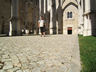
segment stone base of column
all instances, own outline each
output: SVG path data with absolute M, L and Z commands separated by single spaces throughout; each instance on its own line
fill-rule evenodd
M 53 34 L 53 29 L 51 27 L 50 32 L 50 34 Z
M 12 36 L 12 32 L 9 32 L 9 36 Z
M 9 27 L 10 27 L 9 30 L 10 28 L 9 32 L 9 36 L 12 36 L 12 24 L 10 20 Z
M 92 33 L 91 29 L 86 29 L 88 30 L 84 30 L 83 36 L 91 36 L 92 35 L 91 31 Z

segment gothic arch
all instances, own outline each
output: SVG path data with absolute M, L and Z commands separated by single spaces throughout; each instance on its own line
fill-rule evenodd
M 71 2 L 70 3 L 66 5 L 63 9 L 63 13 L 67 7 L 71 5 L 75 6 L 78 10 L 78 5 L 74 4 L 76 3 Z
M 69 30 L 70 27 L 73 35 L 79 33 L 77 32 L 78 30 L 78 5 L 73 2 L 71 2 L 69 3 L 68 4 L 64 6 L 63 11 L 63 34 L 66 34 L 64 35 L 68 34 Z M 67 13 L 69 12 L 69 16 L 71 12 L 71 18 L 70 15 L 69 17 Z

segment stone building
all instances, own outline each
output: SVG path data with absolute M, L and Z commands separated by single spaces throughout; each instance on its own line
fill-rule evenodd
M 66 35 L 71 34 L 76 35 L 80 34 L 86 36 L 92 35 L 96 35 L 96 11 L 96 7 L 95 9 L 96 1 L 94 0 L 86 0 L 88 1 L 82 0 L 0 0 L 1 5 L 0 8 L 1 12 L 0 10 L 0 34 L 6 34 L 11 36 L 12 35 L 16 35 L 33 34 L 39 34 L 38 23 L 39 17 L 43 15 L 46 22 L 46 34 L 62 34 Z M 3 8 L 4 6 L 4 10 Z
M 96 36 L 96 0 L 85 0 L 87 1 L 83 0 L 79 0 L 78 4 L 79 8 L 79 33 L 83 35 L 84 36 L 88 36 L 92 35 Z
M 63 12 L 63 34 L 78 34 L 78 4 L 77 0 L 64 0 L 64 2 L 62 6 Z
M 10 6 L 10 0 L 0 0 L 0 34 L 8 34 L 9 32 L 9 24 L 8 19 L 9 19 L 11 15 L 10 16 L 11 11 Z

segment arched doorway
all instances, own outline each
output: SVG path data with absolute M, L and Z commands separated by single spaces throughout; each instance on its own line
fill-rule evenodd
M 39 16 L 38 18 L 39 14 L 39 7 L 38 0 L 27 0 L 25 1 L 23 0 L 18 3 L 20 3 L 19 10 L 20 10 L 19 13 L 20 20 L 21 30 L 22 35 L 26 35 L 27 32 L 27 35 L 32 34 L 37 34 L 38 32 L 38 31 L 37 27 L 38 29 L 37 24 L 38 20 Z

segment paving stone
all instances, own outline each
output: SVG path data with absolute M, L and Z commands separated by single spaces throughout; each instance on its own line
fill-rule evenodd
M 0 56 L 2 56 L 4 54 L 3 51 L 0 51 Z
M 59 70 L 61 72 L 67 72 L 68 70 L 68 68 L 64 65 L 60 67 Z
M 22 69 L 27 69 L 29 64 L 25 63 L 22 63 Z
M 3 59 L 2 57 L 1 61 L 4 62 L 8 62 L 12 60 L 13 59 Z
M 36 67 L 37 67 L 37 63 L 33 62 L 31 63 L 30 63 L 28 68 L 32 69 Z
M 19 67 L 21 67 L 21 65 L 18 58 L 15 54 L 10 54 L 10 56 L 12 60 L 13 65 Z
M 17 72 L 15 71 L 20 70 L 20 68 L 16 67 L 14 68 L 8 69 L 7 72 Z
M 18 63 L 14 64 L 13 65 L 13 66 L 20 67 L 22 66 L 21 63 L 16 64 Z
M 5 59 L 9 59 L 9 55 L 8 54 L 6 55 L 2 55 L 2 58 Z
M 4 68 L 3 67 L 3 64 L 0 63 L 0 69 Z
M 38 68 L 35 68 L 31 71 L 34 72 L 41 72 L 40 69 L 41 68 L 36 67 Z
M 7 72 L 4 70 L 0 70 L 0 72 Z
M 4 65 L 3 69 L 6 69 L 4 70 L 9 69 L 13 68 L 13 66 L 12 62 L 5 62 Z
M 24 69 L 26 70 L 23 70 L 23 72 L 32 72 L 28 69 Z
M 4 66 L 1 70 L 1 72 L 4 72 L 4 70 L 7 70 L 7 72 L 67 72 L 72 72 L 72 70 L 70 71 L 71 67 L 71 64 L 70 66 L 73 56 L 72 58 L 73 54 L 73 49 L 77 49 L 78 47 L 78 41 L 77 36 L 73 36 L 59 35 L 51 35 L 53 36 L 46 37 L 42 38 L 44 37 L 34 36 L 27 36 L 19 37 L 21 36 L 13 37 L 8 37 L 0 38 L 0 43 L 1 43 L 3 44 L 0 44 L 0 47 L 3 47 L 1 48 L 0 49 L 0 61 L 3 62 L 4 62 Z
M 50 67 L 46 69 L 46 72 L 61 72 L 57 70 L 59 69 L 56 67 Z
M 18 70 L 15 72 L 24 72 L 22 70 Z

